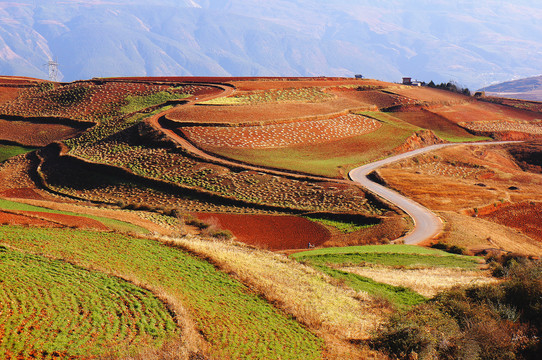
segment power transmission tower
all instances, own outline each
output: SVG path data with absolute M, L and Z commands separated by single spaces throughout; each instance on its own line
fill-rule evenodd
M 44 65 L 48 66 L 48 68 L 49 80 L 55 82 L 59 81 L 58 80 L 58 73 L 59 75 L 58 67 L 59 65 L 57 61 L 51 60 L 46 64 Z

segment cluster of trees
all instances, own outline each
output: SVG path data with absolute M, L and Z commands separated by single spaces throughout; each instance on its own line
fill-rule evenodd
M 457 288 L 441 293 L 431 300 L 408 311 L 399 313 L 391 317 L 389 321 L 383 325 L 372 341 L 373 346 L 384 351 L 395 359 L 480 359 L 485 360 L 542 359 L 542 350 L 540 339 L 542 332 L 542 263 L 512 259 L 506 259 L 503 263 L 495 266 L 494 275 L 503 275 L 504 281 L 496 285 L 471 286 L 464 288 Z
M 445 83 L 436 84 L 431 80 L 426 86 L 433 88 L 437 88 L 457 93 L 460 93 L 469 96 L 472 94 L 468 88 L 465 88 L 456 83 L 452 81 Z

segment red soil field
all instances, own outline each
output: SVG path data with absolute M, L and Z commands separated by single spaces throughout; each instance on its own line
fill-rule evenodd
M 0 104 L 10 101 L 16 98 L 22 89 L 22 88 L 0 86 Z M 2 83 L 0 80 L 0 84 Z
M 54 141 L 66 139 L 70 138 L 80 133 L 81 130 L 71 126 L 60 124 L 39 124 L 23 121 L 18 121 L 4 120 L 0 119 L 0 140 L 5 140 L 29 146 L 43 147 Z
M 316 246 L 320 245 L 329 239 L 331 235 L 329 231 L 322 226 L 318 224 L 301 217 L 289 216 L 252 215 L 209 213 L 195 213 L 194 216 L 201 220 L 214 225 L 221 229 L 229 229 L 239 241 L 248 244 L 271 250 L 306 249 L 310 243 Z
M 425 102 L 432 103 L 440 103 L 444 104 L 452 102 L 454 103 L 461 102 L 467 102 L 472 101 L 472 99 L 464 95 L 445 90 L 426 87 L 421 87 L 401 86 L 390 90 L 395 93 L 413 99 Z
M 63 226 L 84 229 L 91 229 L 104 231 L 108 231 L 110 229 L 100 222 L 96 220 L 84 217 L 62 214 L 49 213 L 45 212 L 26 211 L 4 212 L 0 210 L 0 214 L 6 214 L 4 223 L 10 223 L 8 219 L 12 219 L 16 222 L 12 224 L 20 225 L 24 224 L 36 226 L 51 226 L 52 223 L 54 227 L 59 227 Z
M 6 212 L 0 210 L 0 225 L 6 224 L 15 225 L 31 226 L 46 227 L 62 227 L 62 225 L 49 221 L 37 218 L 29 217 L 24 215 L 14 214 Z
M 17 188 L 13 189 L 10 189 L 3 191 L 0 192 L 1 197 L 14 198 L 24 199 L 41 200 L 46 200 L 43 196 L 38 193 L 35 189 L 29 188 Z
M 432 109 L 432 111 L 456 123 L 485 121 L 510 120 L 516 120 L 532 122 L 540 118 L 540 114 L 532 112 L 515 109 L 506 106 L 481 102 L 474 102 L 476 103 L 465 104 L 448 107 L 444 107 L 436 109 Z
M 542 242 L 542 203 L 538 202 L 526 202 L 518 203 L 503 207 L 489 214 L 480 216 L 481 218 L 495 222 L 518 230 L 535 240 Z
M 472 136 L 469 132 L 458 126 L 453 122 L 444 117 L 427 110 L 421 109 L 422 110 L 407 112 L 394 112 L 393 116 L 416 126 L 434 131 L 439 131 L 457 136 L 468 137 Z
M 167 115 L 168 119 L 181 122 L 218 123 L 258 123 L 267 122 L 271 123 L 275 121 L 282 120 L 296 119 L 306 117 L 317 117 L 342 113 L 346 113 L 348 109 L 360 109 L 369 110 L 375 108 L 360 100 L 351 99 L 344 97 L 339 97 L 334 99 L 318 103 L 268 103 L 253 105 L 217 106 L 200 105 L 188 106 L 184 106 Z

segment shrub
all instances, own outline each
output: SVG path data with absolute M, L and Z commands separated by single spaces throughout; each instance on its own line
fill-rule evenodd
M 507 269 L 505 281 L 498 285 L 486 285 L 457 288 L 441 293 L 430 301 L 407 312 L 396 314 L 384 324 L 374 338 L 372 344 L 395 358 L 417 357 L 421 359 L 427 358 L 448 359 L 540 359 L 542 354 L 539 342 L 542 325 L 542 263 L 522 260 L 517 262 L 513 256 L 504 256 L 500 258 L 505 265 L 500 266 Z

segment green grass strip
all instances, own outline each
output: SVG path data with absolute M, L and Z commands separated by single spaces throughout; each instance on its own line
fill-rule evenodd
M 3 199 L 0 199 L 0 209 L 19 211 L 31 211 L 76 216 L 92 219 L 100 222 L 112 229 L 123 232 L 133 232 L 145 234 L 149 233 L 148 229 L 129 223 L 105 217 L 96 216 L 71 212 L 54 210 L 46 208 L 11 201 Z
M 377 282 L 369 278 L 343 271 L 334 269 L 323 265 L 314 265 L 315 268 L 336 279 L 344 282 L 349 287 L 357 291 L 363 291 L 375 296 L 380 297 L 389 301 L 399 309 L 403 309 L 426 301 L 426 298 L 419 294 L 405 287 L 386 284 Z
M 472 269 L 478 268 L 478 258 L 452 254 L 439 250 L 410 245 L 370 245 L 368 246 L 361 246 L 319 249 L 292 254 L 291 256 L 296 259 L 302 261 L 308 261 L 315 264 L 324 264 L 329 263 L 342 265 L 343 264 L 360 264 L 367 263 L 387 266 L 430 267 L 442 267 Z
M 12 157 L 22 154 L 30 152 L 36 149 L 33 148 L 13 145 L 1 145 L 0 143 L 0 162 L 2 162 Z
M 54 350 L 63 358 L 109 355 L 127 355 L 144 346 L 160 346 L 166 340 L 178 335 L 178 328 L 173 318 L 164 305 L 151 293 L 122 280 L 96 272 L 89 271 L 62 261 L 48 259 L 44 257 L 20 253 L 0 246 L 0 327 L 2 331 L 2 340 L 0 344 L 0 358 L 47 358 Z M 124 333 L 122 329 L 130 329 Z
M 127 96 L 126 98 L 127 104 L 121 107 L 121 113 L 126 114 L 138 111 L 152 106 L 161 104 L 171 100 L 183 99 L 192 96 L 186 94 L 172 93 L 165 91 L 160 92 L 145 96 Z
M 338 220 L 321 218 L 317 217 L 305 216 L 305 218 L 314 222 L 320 223 L 327 226 L 332 227 L 336 229 L 342 233 L 351 233 L 356 231 L 374 226 L 374 224 L 357 224 L 357 223 Z
M 245 286 L 201 259 L 196 258 L 178 249 L 165 246 L 151 240 L 134 238 L 112 233 L 81 231 L 69 229 L 46 229 L 11 226 L 1 226 L 0 231 L 0 242 L 25 249 L 32 252 L 48 254 L 55 257 L 73 260 L 83 267 L 94 268 L 107 273 L 114 273 L 124 277 L 132 276 L 144 283 L 159 287 L 165 292 L 178 300 L 189 310 L 199 329 L 210 344 L 214 358 L 246 359 L 322 359 L 323 342 L 305 329 L 298 323 L 279 311 Z

